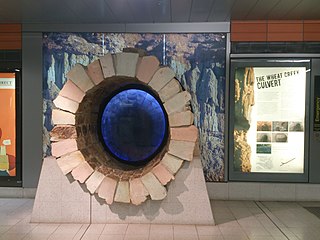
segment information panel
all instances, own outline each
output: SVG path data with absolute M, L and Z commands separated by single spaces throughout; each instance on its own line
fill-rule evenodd
M 304 173 L 305 110 L 306 76 L 306 67 L 237 67 L 235 71 L 234 85 L 235 89 L 234 104 L 234 152 L 233 171 L 238 172 L 286 173 Z
M 0 176 L 8 176 L 12 177 L 16 176 L 16 102 L 15 91 L 16 87 L 15 78 L 15 73 L 0 73 L 0 136 Z

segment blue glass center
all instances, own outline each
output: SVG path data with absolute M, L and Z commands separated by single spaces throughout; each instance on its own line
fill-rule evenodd
M 126 89 L 113 96 L 105 106 L 101 118 L 101 133 L 105 146 L 110 153 L 119 160 L 126 163 L 136 165 L 144 163 L 152 158 L 161 149 L 167 135 L 167 118 L 162 106 L 156 98 L 148 92 L 141 89 Z

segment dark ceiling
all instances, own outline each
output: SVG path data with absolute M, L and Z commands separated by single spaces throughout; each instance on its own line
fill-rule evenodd
M 165 23 L 188 22 L 224 22 L 232 20 L 305 20 L 320 19 L 320 0 L 0 0 L 0 23 L 62 23 L 66 24 L 81 23 L 100 23 L 104 24 L 121 23 Z

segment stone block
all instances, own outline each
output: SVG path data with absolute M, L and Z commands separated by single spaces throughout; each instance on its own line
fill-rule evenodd
M 168 171 L 166 167 L 165 167 L 160 163 L 152 169 L 152 172 L 157 178 L 161 183 L 162 185 L 166 185 L 169 182 L 174 179 L 174 176 Z
M 104 78 L 106 78 L 111 77 L 115 75 L 115 71 L 114 67 L 113 58 L 112 54 L 108 53 L 99 59 L 100 61 L 101 66 Z
M 130 197 L 129 182 L 127 181 L 119 181 L 118 184 L 115 194 L 114 200 L 115 202 L 130 203 Z
M 189 92 L 185 91 L 179 93 L 164 103 L 164 106 L 168 115 L 177 112 L 181 112 L 186 111 L 191 99 L 191 96 Z
M 169 151 L 168 151 L 170 154 L 185 160 L 190 161 L 193 159 L 193 154 L 195 146 L 195 142 L 171 140 L 169 146 Z
M 121 52 L 123 53 L 117 53 L 115 56 L 115 63 L 116 75 L 119 76 L 124 76 L 135 77 L 136 73 L 136 68 L 139 56 L 139 54 L 135 53 L 125 53 Z
M 166 153 L 161 161 L 161 164 L 167 168 L 173 175 L 176 174 L 181 167 L 183 163 L 183 160 L 170 154 Z
M 143 184 L 149 193 L 152 200 L 161 200 L 165 198 L 167 194 L 166 188 L 165 188 L 155 176 L 153 173 L 150 172 L 140 178 Z
M 69 154 L 65 155 L 60 158 L 57 159 L 57 163 L 61 170 L 64 175 L 68 174 L 70 172 L 75 168 L 85 161 L 85 159 L 80 151 L 76 151 Z
M 52 112 L 52 121 L 54 125 L 66 125 L 70 124 L 71 125 L 75 125 L 75 115 L 71 113 L 56 109 L 53 109 Z
M 144 202 L 149 194 L 142 182 L 140 178 L 136 178 L 129 181 L 130 187 L 130 195 L 131 203 L 135 205 L 139 205 Z
M 156 91 L 158 91 L 164 87 L 167 83 L 175 77 L 175 74 L 171 68 L 167 67 L 162 67 L 157 70 L 150 81 L 148 85 Z
M 137 72 L 136 77 L 141 81 L 145 83 L 149 83 L 155 73 L 159 68 L 160 63 L 157 57 L 153 56 L 144 56 L 146 57 L 142 57 L 140 62 L 137 68 Z
M 106 203 L 110 205 L 111 204 L 113 203 L 115 192 L 117 185 L 117 181 L 109 177 L 105 177 L 101 184 L 100 185 L 97 191 L 100 198 L 105 199 Z
M 87 188 L 91 194 L 94 194 L 95 192 L 98 188 L 100 184 L 101 184 L 105 177 L 103 174 L 98 171 L 94 171 L 92 175 L 87 179 L 85 183 L 87 187 Z
M 182 91 L 182 88 L 178 80 L 174 78 L 172 79 L 171 79 L 169 83 L 164 86 L 159 92 L 160 100 L 161 98 L 162 102 L 165 102 L 177 94 Z
M 63 87 L 59 93 L 59 95 L 60 95 L 75 101 L 79 103 L 80 103 L 85 95 L 85 93 L 79 88 L 70 80 L 67 80 Z
M 75 113 L 77 110 L 79 106 L 79 103 L 75 101 L 69 99 L 60 95 L 58 95 L 56 99 L 53 102 L 57 108 L 73 113 Z
M 75 139 L 67 139 L 58 142 L 54 142 L 51 144 L 51 148 L 52 154 L 54 157 L 59 157 L 69 153 L 71 153 L 78 150 L 77 145 L 77 143 Z
M 192 112 L 190 111 L 183 111 L 185 112 L 180 112 L 171 114 L 168 116 L 169 122 L 170 127 L 177 127 L 188 126 L 192 124 L 193 124 L 194 118 L 194 116 Z
M 91 89 L 94 85 L 94 84 L 88 75 L 84 66 L 80 64 L 76 64 L 67 74 L 67 78 L 71 80 L 74 83 L 84 92 L 86 92 Z
M 56 125 L 50 132 L 50 141 L 59 141 L 67 139 L 75 139 L 77 136 L 76 131 L 76 127 L 71 125 Z
M 84 161 L 74 169 L 71 172 L 71 174 L 75 180 L 79 181 L 80 183 L 84 183 L 86 180 L 94 171 L 90 165 L 85 161 Z
M 191 126 L 185 127 L 175 128 L 171 128 L 170 131 L 171 140 L 186 141 L 192 142 L 196 142 L 198 138 L 198 130 L 196 126 L 192 125 Z
M 138 48 L 133 48 L 129 47 L 127 48 L 123 48 L 123 52 L 130 53 L 135 53 L 139 54 L 139 58 L 140 57 L 146 56 L 147 53 L 146 50 Z
M 97 85 L 104 80 L 104 78 L 101 66 L 99 60 L 95 60 L 87 66 L 87 72 L 89 76 L 95 85 Z

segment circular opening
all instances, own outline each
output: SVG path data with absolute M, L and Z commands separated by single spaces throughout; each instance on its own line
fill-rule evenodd
M 130 85 L 115 92 L 107 99 L 100 112 L 99 123 L 100 137 L 105 148 L 113 157 L 122 162 L 132 165 L 141 165 L 151 160 L 163 147 L 166 142 L 168 134 L 168 122 L 167 115 L 161 102 L 157 96 L 145 86 L 141 85 Z

